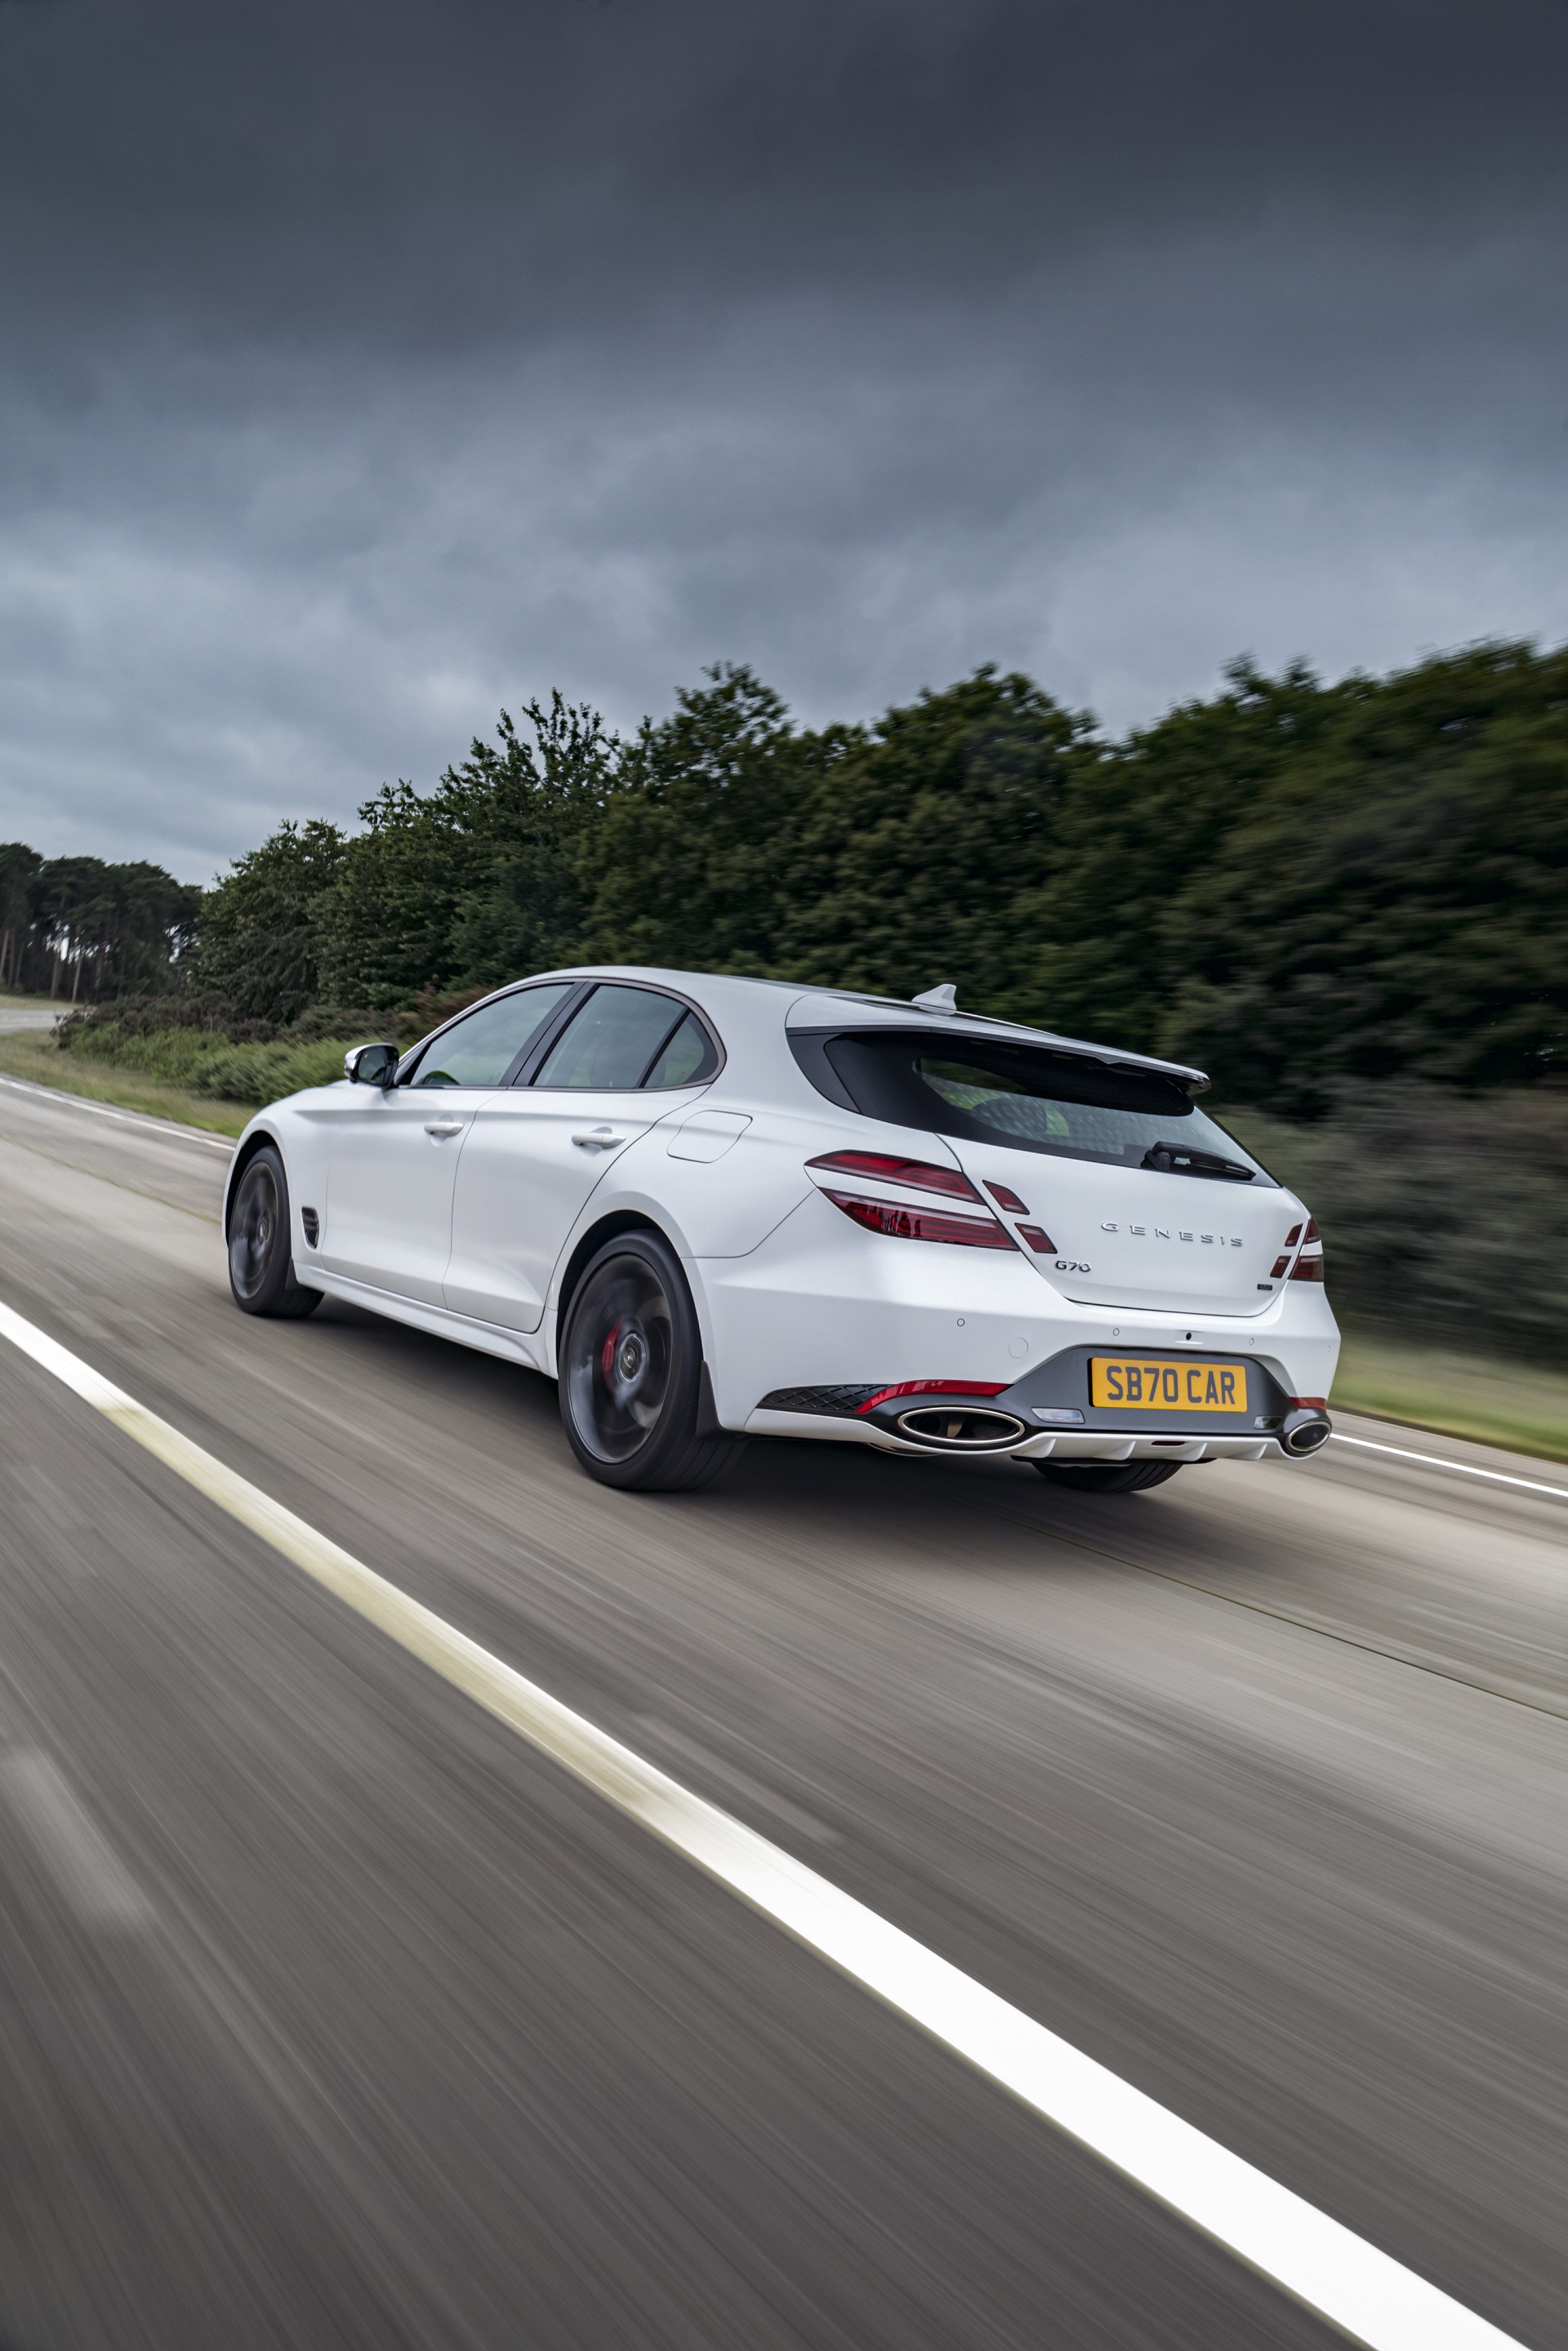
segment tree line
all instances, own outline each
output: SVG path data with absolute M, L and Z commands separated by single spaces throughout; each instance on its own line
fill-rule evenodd
M 176 985 L 196 935 L 204 893 L 149 862 L 109 863 L 89 855 L 45 860 L 23 842 L 0 843 L 0 991 L 45 993 L 70 1003 L 115 999 L 135 992 L 166 992 Z
M 797 727 L 779 697 L 746 667 L 722 666 L 622 741 L 589 707 L 534 702 L 423 792 L 400 781 L 365 804 L 354 833 L 319 819 L 282 825 L 206 894 L 185 973 L 239 1019 L 287 1026 L 315 1004 L 390 1009 L 489 987 L 532 969 L 590 958 L 737 971 L 902 996 L 951 979 L 964 1006 L 1197 1062 L 1213 1073 L 1218 1098 L 1295 1117 L 1322 1115 L 1347 1085 L 1409 1081 L 1466 1089 L 1530 1085 L 1563 1072 L 1568 1054 L 1568 651 L 1490 643 L 1389 674 L 1325 683 L 1298 664 L 1273 676 L 1238 662 L 1220 689 L 1115 742 L 1023 675 L 989 669 L 862 723 Z
M 1349 1086 L 1408 1082 L 1475 1091 L 1562 1079 L 1568 1037 L 1568 651 L 1493 643 L 1387 675 L 1324 683 L 1299 664 L 1273 676 L 1239 662 L 1221 687 L 1116 742 L 1024 676 L 988 669 L 862 723 L 798 727 L 779 696 L 746 667 L 721 666 L 625 740 L 559 694 L 501 723 L 424 792 L 405 781 L 382 788 L 350 831 L 319 817 L 282 824 L 204 894 L 157 868 L 0 847 L 0 985 L 108 1009 L 141 997 L 137 1023 L 207 1026 L 236 1039 L 330 1029 L 333 1007 L 389 1015 L 479 991 L 532 969 L 590 959 L 733 970 L 905 997 L 946 978 L 965 1006 L 1197 1062 L 1213 1073 L 1217 1099 L 1295 1118 L 1322 1116 Z

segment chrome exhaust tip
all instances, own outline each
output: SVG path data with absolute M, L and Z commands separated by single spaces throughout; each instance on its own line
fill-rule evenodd
M 1326 1414 L 1312 1408 L 1298 1408 L 1285 1417 L 1281 1429 L 1281 1441 L 1284 1448 L 1294 1457 L 1302 1458 L 1317 1452 L 1332 1435 L 1332 1423 Z
M 898 1431 L 917 1443 L 937 1448 L 972 1452 L 1002 1448 L 1014 1444 L 1030 1433 L 1024 1423 L 1009 1414 L 963 1405 L 926 1405 L 898 1416 Z

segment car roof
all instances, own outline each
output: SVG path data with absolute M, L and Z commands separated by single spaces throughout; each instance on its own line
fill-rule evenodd
M 690 998 L 717 1021 L 752 1019 L 776 1013 L 786 1029 L 800 1032 L 821 1031 L 852 1023 L 859 1027 L 918 1028 L 955 1040 L 989 1038 L 998 1041 L 1030 1044 L 1114 1065 L 1156 1072 L 1203 1089 L 1210 1083 L 1207 1073 L 1193 1066 L 959 1009 L 941 1011 L 893 998 L 749 976 L 695 972 L 664 967 L 603 964 L 566 968 L 530 976 L 534 979 L 596 980 L 665 987 Z

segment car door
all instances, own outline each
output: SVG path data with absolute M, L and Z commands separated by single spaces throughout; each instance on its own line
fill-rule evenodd
M 462 1149 L 476 1112 L 504 1081 L 548 1019 L 572 990 L 569 982 L 515 990 L 479 1006 L 442 1030 L 425 1046 L 407 1080 L 387 1092 L 368 1085 L 336 1089 L 329 1114 L 327 1192 L 319 1258 L 323 1269 L 412 1300 L 440 1305 L 451 1245 L 453 1187 Z
M 615 1160 L 655 1122 L 693 1103 L 718 1067 L 718 1053 L 704 1024 L 688 1007 L 663 991 L 601 982 L 518 1083 L 486 1100 L 476 1117 L 458 1166 L 444 1301 L 455 1311 L 525 1332 L 538 1328 L 555 1265 L 583 1207 Z

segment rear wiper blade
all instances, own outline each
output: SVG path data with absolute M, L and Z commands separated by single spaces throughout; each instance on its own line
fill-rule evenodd
M 1254 1173 L 1253 1169 L 1218 1155 L 1198 1149 L 1155 1143 L 1146 1151 L 1140 1164 L 1143 1168 L 1182 1175 L 1251 1182 Z

